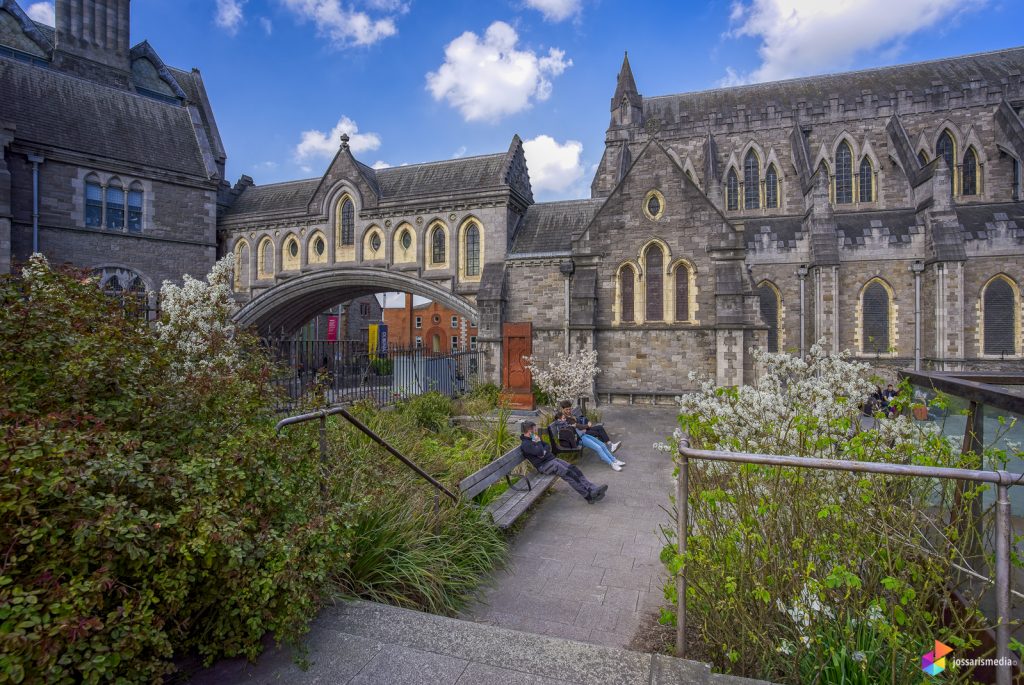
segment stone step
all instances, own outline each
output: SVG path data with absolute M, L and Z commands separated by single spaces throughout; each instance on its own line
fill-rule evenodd
M 303 672 L 288 649 L 269 648 L 254 665 L 239 659 L 220 661 L 211 668 L 195 673 L 190 681 L 194 685 L 219 685 L 287 683 L 295 685 L 365 683 L 455 684 L 548 685 L 571 683 L 613 683 L 617 685 L 756 685 L 756 681 L 711 673 L 706 664 L 532 634 L 363 601 L 349 601 L 325 608 L 315 621 L 306 642 L 308 669 Z

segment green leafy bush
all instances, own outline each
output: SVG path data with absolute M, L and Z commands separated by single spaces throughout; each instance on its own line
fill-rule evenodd
M 22 277 L 0 278 L 0 537 L 5 543 L 0 569 L 0 682 L 159 682 L 173 670 L 172 658 L 194 651 L 208 661 L 221 656 L 257 656 L 268 632 L 281 640 L 296 641 L 324 599 L 338 590 L 425 609 L 451 611 L 505 550 L 502 538 L 476 514 L 446 503 L 435 516 L 432 488 L 351 426 L 331 420 L 329 460 L 321 462 L 316 423 L 292 426 L 280 437 L 274 431 L 276 399 L 268 382 L 274 371 L 254 339 L 233 329 L 226 318 L 230 261 L 217 265 L 207 284 L 188 279 L 173 297 L 158 331 L 125 313 L 82 273 L 57 273 L 35 259 Z M 368 424 L 439 476 L 456 480 L 480 466 L 467 437 L 448 427 L 448 401 L 427 395 L 390 412 L 363 406 L 356 410 Z
M 924 479 L 690 460 L 689 512 L 691 527 L 686 554 L 680 556 L 673 526 L 663 529 L 668 542 L 661 555 L 670 575 L 664 594 L 676 606 L 675 575 L 686 567 L 688 624 L 709 651 L 703 655 L 723 671 L 783 683 L 903 683 L 920 681 L 920 659 L 936 638 L 967 654 L 980 646 L 978 629 L 990 625 L 980 611 L 980 590 L 961 569 L 988 575 L 987 561 L 978 554 L 989 518 L 975 517 L 977 526 L 965 525 L 984 488 Z M 859 405 L 871 391 L 867 367 L 813 347 L 810 362 L 783 355 L 758 354 L 761 376 L 753 387 L 717 388 L 708 381 L 697 394 L 683 398 L 675 442 L 686 433 L 695 448 L 780 454 L 832 459 L 973 468 L 981 466 L 978 455 L 962 455 L 938 431 L 900 416 L 862 428 Z M 663 622 L 674 623 L 674 612 L 663 609 Z M 899 405 L 909 405 L 909 389 L 905 389 Z M 956 677 L 970 678 L 969 668 Z

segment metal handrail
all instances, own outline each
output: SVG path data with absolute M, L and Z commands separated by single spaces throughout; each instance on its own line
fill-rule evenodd
M 405 456 L 343 407 L 334 407 L 283 419 L 277 423 L 275 428 L 278 433 L 284 428 L 288 426 L 316 419 L 320 421 L 319 431 L 320 453 L 322 463 L 326 463 L 327 456 L 326 427 L 326 417 L 333 415 L 340 415 L 359 430 L 365 434 L 442 493 L 448 497 L 454 502 L 458 502 L 458 497 L 411 460 Z
M 688 506 L 689 485 L 688 480 L 689 458 L 712 461 L 865 473 L 934 478 L 991 483 L 997 485 L 995 575 L 997 620 L 996 627 L 997 659 L 1000 665 L 996 667 L 997 685 L 1010 685 L 1012 677 L 1012 659 L 1009 647 L 1010 639 L 1010 598 L 1011 590 L 1010 567 L 1010 505 L 1008 497 L 1009 487 L 1024 484 L 1024 475 L 1001 470 L 992 471 L 812 458 L 692 449 L 687 437 L 679 440 L 679 474 L 676 480 L 677 536 L 680 557 L 686 554 L 689 523 Z M 676 652 L 678 657 L 685 658 L 686 633 L 686 577 L 684 564 L 676 578 L 677 614 Z

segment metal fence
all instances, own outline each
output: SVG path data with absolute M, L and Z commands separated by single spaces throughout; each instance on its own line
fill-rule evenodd
M 425 348 L 402 348 L 390 347 L 385 351 L 371 351 L 364 341 L 279 340 L 265 341 L 282 372 L 273 381 L 283 392 L 285 403 L 281 410 L 294 409 L 309 393 L 322 393 L 325 401 L 332 405 L 369 400 L 382 407 L 402 399 L 434 391 L 450 397 L 455 397 L 466 392 L 480 371 L 478 351 L 459 348 L 449 352 L 433 352 Z

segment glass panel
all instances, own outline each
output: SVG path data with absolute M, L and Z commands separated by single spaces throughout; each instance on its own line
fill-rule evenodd
M 89 227 L 98 228 L 102 226 L 102 210 L 103 194 L 100 185 L 93 183 L 86 183 L 86 192 L 85 225 Z
M 1001 277 L 994 279 L 986 288 L 984 295 L 984 353 L 988 355 L 1011 355 L 1015 353 L 1016 304 L 1013 290 L 1009 283 Z
M 734 169 L 730 169 L 727 179 L 727 210 L 738 210 L 738 178 Z
M 664 258 L 660 247 L 652 246 L 646 251 L 646 321 L 662 321 L 664 317 L 663 299 L 664 265 Z
M 774 289 L 770 286 L 766 284 L 757 288 L 757 294 L 759 298 L 761 316 L 765 323 L 769 326 L 768 337 L 768 351 L 773 353 L 778 352 L 779 348 L 778 341 L 778 319 L 779 307 L 778 298 Z
M 862 345 L 865 353 L 887 353 L 889 348 L 889 298 L 888 291 L 878 281 L 868 285 L 864 292 L 863 299 L 863 330 Z
M 469 276 L 476 276 L 480 274 L 480 255 L 479 230 L 475 224 L 471 224 L 466 233 L 466 274 Z
M 873 171 L 870 161 L 865 157 L 860 164 L 859 177 L 859 202 L 869 202 L 873 201 Z
M 649 214 L 653 217 L 658 216 L 661 210 L 661 203 L 656 195 L 652 195 L 648 201 L 647 209 Z
M 962 195 L 975 195 L 977 192 L 977 159 L 973 148 L 969 148 L 964 157 L 962 179 Z
M 676 289 L 675 296 L 676 312 L 675 317 L 677 321 L 687 321 L 690 319 L 689 312 L 689 271 L 684 267 L 679 267 L 676 269 L 675 280 Z
M 351 201 L 345 200 L 342 206 L 341 213 L 341 239 L 342 245 L 352 245 L 354 242 L 354 206 Z
M 944 131 L 937 142 L 936 147 L 936 153 L 937 157 L 942 157 L 951 171 L 954 169 L 955 159 L 954 150 L 954 146 L 952 138 L 948 131 Z
M 755 152 L 751 149 L 747 154 L 744 161 L 744 185 L 745 209 L 757 209 L 760 205 L 759 180 L 759 161 Z
M 134 232 L 139 232 L 142 228 L 142 216 L 143 192 L 139 190 L 130 190 L 127 195 L 128 201 L 128 230 Z
M 318 237 L 314 244 L 314 249 L 315 253 L 319 256 L 323 255 L 325 248 L 325 244 L 322 238 Z
M 852 154 L 849 145 L 844 141 L 839 146 L 836 153 L 835 188 L 835 200 L 837 204 L 847 204 L 853 202 L 852 189 Z
M 298 243 L 295 241 L 291 241 L 288 246 L 289 254 L 293 257 L 297 257 L 299 252 L 298 247 Z
M 774 165 L 770 165 L 766 173 L 765 187 L 766 205 L 767 208 L 778 208 L 778 182 L 777 173 Z
M 108 187 L 106 193 L 106 228 L 118 230 L 123 228 L 125 219 L 124 206 L 124 190 L 118 187 Z
M 446 256 L 445 234 L 443 230 L 439 228 L 436 228 L 433 233 L 432 242 L 432 262 L 436 264 L 445 262 Z
M 624 268 L 620 273 L 621 312 L 621 321 L 629 323 L 635 323 L 634 306 L 634 286 L 635 276 L 632 268 Z
M 403 248 L 407 250 L 410 248 L 412 241 L 411 234 L 407 230 L 403 232 L 400 241 Z

